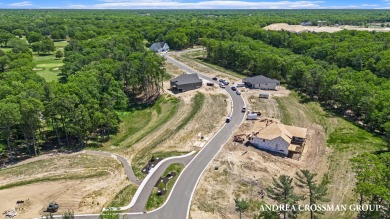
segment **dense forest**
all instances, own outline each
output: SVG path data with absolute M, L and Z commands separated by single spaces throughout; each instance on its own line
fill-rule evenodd
M 346 30 L 334 33 L 292 33 L 285 31 L 266 31 L 261 28 L 270 24 L 283 22 L 293 24 L 309 21 L 315 26 L 318 20 L 327 21 L 327 25 L 350 25 L 365 26 L 371 23 L 390 23 L 390 11 L 386 10 L 171 10 L 136 11 L 123 10 L 0 10 L 0 33 L 0 155 L 3 160 L 14 161 L 16 156 L 36 156 L 43 150 L 55 147 L 82 147 L 108 140 L 111 133 L 115 132 L 119 123 L 117 112 L 150 105 L 158 98 L 165 73 L 163 58 L 147 49 L 153 42 L 166 41 L 174 51 L 202 44 L 207 50 L 205 61 L 230 69 L 244 75 L 251 76 L 260 74 L 278 79 L 306 97 L 319 102 L 329 109 L 349 118 L 361 126 L 390 140 L 390 33 L 383 32 L 351 31 Z M 372 189 L 377 182 L 384 182 L 389 178 L 388 156 L 371 154 L 358 157 L 354 161 L 358 179 L 357 190 L 360 194 L 362 203 L 388 203 L 388 185 L 383 185 L 378 192 Z M 54 53 L 57 58 L 64 57 L 59 80 L 48 82 L 34 71 L 33 56 L 45 56 Z M 381 174 L 374 175 L 371 169 L 358 169 L 366 162 L 381 169 Z M 55 51 L 54 42 L 68 41 L 64 51 Z

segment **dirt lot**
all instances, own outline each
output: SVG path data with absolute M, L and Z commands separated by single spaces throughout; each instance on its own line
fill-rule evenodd
M 220 153 L 203 176 L 197 188 L 193 201 L 191 212 L 192 218 L 203 218 L 207 211 L 209 217 L 220 218 L 234 218 L 237 214 L 234 209 L 234 197 L 238 196 L 253 200 L 260 200 L 259 191 L 272 183 L 272 177 L 277 177 L 282 174 L 292 176 L 300 169 L 308 169 L 321 175 L 328 171 L 328 164 L 325 155 L 330 152 L 325 146 L 326 141 L 325 136 L 325 132 L 321 126 L 312 122 L 309 118 L 303 117 L 299 125 L 308 128 L 308 140 L 300 161 L 275 156 L 263 151 L 237 143 L 230 141 L 224 147 Z M 267 116 L 272 116 L 277 119 L 281 119 L 281 114 L 277 102 L 272 97 L 269 99 L 261 99 L 249 94 L 243 96 L 247 98 L 251 108 L 256 108 L 262 112 Z M 241 134 L 246 130 L 250 130 L 253 125 L 253 121 L 245 121 L 238 130 L 236 134 Z M 284 89 L 280 91 L 280 95 L 288 93 Z M 252 213 L 248 213 L 245 217 L 251 217 Z M 220 167 L 217 171 L 213 168 Z M 265 197 L 265 201 L 270 201 Z
M 310 26 L 294 25 L 290 25 L 286 23 L 277 23 L 266 26 L 262 29 L 269 30 L 273 30 L 277 31 L 284 30 L 291 32 L 297 33 L 298 32 L 306 32 L 304 31 L 311 32 L 327 32 L 331 33 L 340 31 L 345 29 L 348 30 L 371 31 L 388 32 L 389 32 L 390 28 L 384 27 L 386 28 L 378 27 L 369 27 L 367 28 L 356 26 L 343 25 L 338 27 L 332 26 L 321 26 L 323 27 L 315 26 Z
M 63 180 L 52 182 L 46 182 L 34 183 L 0 190 L 0 212 L 17 208 L 17 218 L 33 218 L 44 214 L 43 211 L 50 201 L 56 201 L 60 206 L 58 214 L 68 210 L 78 213 L 94 213 L 98 212 L 103 208 L 105 203 L 109 202 L 115 195 L 121 189 L 125 186 L 126 177 L 122 167 L 119 162 L 110 157 L 103 157 L 81 153 L 75 154 L 67 154 L 49 157 L 45 157 L 45 159 L 38 159 L 26 160 L 23 164 L 5 169 L 0 170 L 0 185 L 9 185 L 10 183 L 41 179 L 47 177 L 55 179 L 57 177 L 63 177 Z M 15 202 L 21 200 L 27 202 L 23 205 L 17 206 Z M 102 176 L 87 177 L 98 172 L 103 172 Z M 96 159 L 99 159 L 99 166 L 96 165 Z

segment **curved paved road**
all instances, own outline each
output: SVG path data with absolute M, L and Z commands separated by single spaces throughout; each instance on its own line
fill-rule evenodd
M 184 219 L 189 217 L 189 211 L 193 193 L 202 174 L 209 164 L 222 148 L 234 133 L 236 129 L 241 123 L 244 117 L 244 113 L 241 112 L 241 109 L 244 104 L 244 100 L 227 86 L 226 85 L 226 90 L 231 97 L 233 102 L 231 115 L 232 119 L 230 123 L 226 123 L 220 130 L 189 163 L 182 172 L 176 182 L 165 204 L 160 208 L 148 213 L 138 212 L 140 213 L 126 213 L 121 215 L 125 218 L 132 219 Z M 163 54 L 166 59 L 186 72 L 191 73 L 198 73 L 201 78 L 212 81 L 212 79 L 200 73 L 186 65 L 172 58 L 167 54 Z M 91 214 L 89 215 L 75 215 L 75 218 L 92 219 L 96 219 L 100 217 L 96 214 Z M 158 171 L 162 173 L 165 169 L 161 165 Z
M 128 162 L 125 158 L 119 155 L 112 154 L 108 152 L 100 151 L 95 151 L 85 150 L 85 153 L 98 155 L 107 156 L 113 156 L 118 160 L 120 161 L 124 168 L 126 174 L 129 180 L 130 181 L 138 185 L 140 185 L 142 181 L 143 180 L 139 180 L 135 175 L 132 168 Z

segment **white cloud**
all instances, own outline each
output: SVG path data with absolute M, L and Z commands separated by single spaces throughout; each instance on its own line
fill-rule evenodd
M 362 7 L 376 7 L 380 5 L 377 4 L 361 4 Z
M 21 2 L 17 2 L 9 4 L 8 5 L 8 6 L 17 7 L 21 7 L 34 5 L 29 1 L 23 1 Z
M 324 3 L 324 1 L 290 1 L 268 2 L 253 2 L 238 0 L 209 0 L 211 1 L 203 0 L 203 1 L 188 3 L 190 2 L 182 2 L 170 0 L 142 0 L 138 1 L 134 0 L 103 0 L 102 3 L 91 5 L 87 5 L 79 4 L 69 5 L 69 8 L 82 9 L 288 9 L 303 8 L 301 9 L 309 8 L 319 8 L 321 3 Z

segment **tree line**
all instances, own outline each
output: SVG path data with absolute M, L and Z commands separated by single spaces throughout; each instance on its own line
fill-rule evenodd
M 282 83 L 286 83 L 290 87 L 306 94 L 310 97 L 317 99 L 332 109 L 339 110 L 341 113 L 350 115 L 357 121 L 361 122 L 372 131 L 378 131 L 386 135 L 390 140 L 390 103 L 388 100 L 390 97 L 390 83 L 389 79 L 380 77 L 368 70 L 359 71 L 349 67 L 341 67 L 322 60 L 316 60 L 308 56 L 297 54 L 288 49 L 282 48 L 275 48 L 262 41 L 239 35 L 237 35 L 227 40 L 211 39 L 203 39 L 202 44 L 207 48 L 207 61 L 248 76 L 263 75 L 281 80 Z
M 93 40 L 83 41 L 72 40 L 65 50 L 66 57 L 64 63 L 61 82 L 47 82 L 34 72 L 31 52 L 16 52 L 12 51 L 0 53 L 1 66 L 0 79 L 0 140 L 6 144 L 2 151 L 12 160 L 14 156 L 22 154 L 37 155 L 42 147 L 55 145 L 60 146 L 84 146 L 89 142 L 100 142 L 108 140 L 111 133 L 116 131 L 119 121 L 116 111 L 125 110 L 136 104 L 151 104 L 159 95 L 164 74 L 163 59 L 159 56 L 149 51 L 143 46 L 142 38 L 137 35 L 118 34 L 114 36 L 97 38 Z

